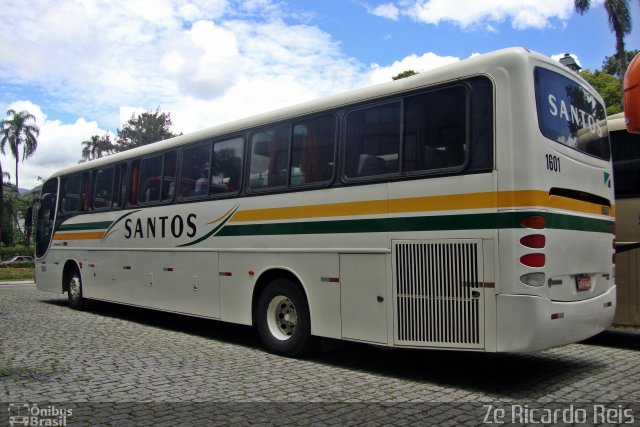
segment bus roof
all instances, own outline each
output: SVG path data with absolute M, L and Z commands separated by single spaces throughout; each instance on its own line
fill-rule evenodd
M 478 75 L 486 75 L 510 63 L 514 65 L 536 61 L 545 63 L 556 71 L 579 81 L 586 87 L 591 87 L 583 78 L 559 63 L 541 54 L 522 47 L 512 47 L 483 54 L 417 74 L 407 78 L 381 83 L 318 99 L 218 125 L 136 148 L 72 166 L 58 171 L 49 177 L 50 178 L 78 172 L 166 150 L 180 145 L 239 133 L 254 128 L 281 121 L 289 120 L 381 97 L 389 96 L 442 83 L 450 82 Z
M 624 113 L 619 113 L 612 115 L 607 118 L 607 126 L 609 131 L 615 131 L 626 130 L 626 125 L 625 120 Z

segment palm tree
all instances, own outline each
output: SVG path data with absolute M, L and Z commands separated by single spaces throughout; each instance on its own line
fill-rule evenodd
M 616 53 L 619 63 L 619 71 L 620 82 L 624 81 L 624 77 L 627 67 L 625 51 L 624 37 L 631 32 L 632 25 L 631 14 L 628 0 L 604 0 L 604 6 L 609 18 L 609 24 L 611 29 L 615 35 L 616 41 Z M 591 7 L 591 0 L 574 0 L 575 8 L 578 13 L 583 14 Z
M 88 161 L 99 158 L 112 153 L 114 149 L 113 145 L 110 140 L 110 136 L 107 134 L 101 138 L 97 135 L 93 135 L 89 140 L 82 141 L 83 148 L 82 151 L 82 160 L 86 160 Z
M 8 180 L 12 179 L 11 178 L 9 173 L 2 170 L 2 166 L 0 162 L 0 243 L 1 245 L 2 231 L 2 219 L 3 215 L 4 189 L 4 177 Z
M 0 244 L 1 246 L 2 238 L 2 218 L 4 194 L 3 195 L 4 185 L 4 171 L 2 170 L 2 166 L 0 162 Z
M 40 130 L 35 123 L 36 119 L 32 114 L 26 111 L 17 112 L 11 108 L 7 112 L 7 118 L 0 123 L 0 151 L 4 154 L 7 143 L 15 160 L 16 191 L 18 191 L 19 180 L 18 179 L 18 167 L 20 156 L 20 148 L 22 145 L 22 161 L 32 156 L 35 152 L 37 148 L 37 139 Z

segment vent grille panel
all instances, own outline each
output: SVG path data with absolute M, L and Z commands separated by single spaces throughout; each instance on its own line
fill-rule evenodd
M 397 343 L 425 346 L 472 348 L 482 348 L 484 343 L 482 326 L 483 312 L 482 290 L 480 286 L 480 273 L 481 263 L 479 253 L 480 241 L 410 241 L 394 242 L 393 250 L 394 254 L 395 288 L 395 339 Z

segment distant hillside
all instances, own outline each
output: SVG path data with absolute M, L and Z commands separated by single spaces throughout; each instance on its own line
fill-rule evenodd
M 29 194 L 35 192 L 39 192 L 41 188 L 41 185 L 37 186 L 32 189 L 29 189 L 19 188 L 19 193 L 20 195 L 24 195 Z M 4 187 L 4 191 L 13 191 L 14 187 L 10 187 L 5 185 Z
M 40 185 L 39 185 L 31 189 L 29 189 L 19 188 L 19 194 L 23 195 L 28 194 L 35 192 L 40 192 L 40 190 L 42 186 Z

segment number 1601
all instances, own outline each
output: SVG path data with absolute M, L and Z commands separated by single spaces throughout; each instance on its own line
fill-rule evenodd
M 561 170 L 560 162 L 560 158 L 554 155 L 546 154 L 545 156 L 547 169 L 554 172 L 560 172 Z

